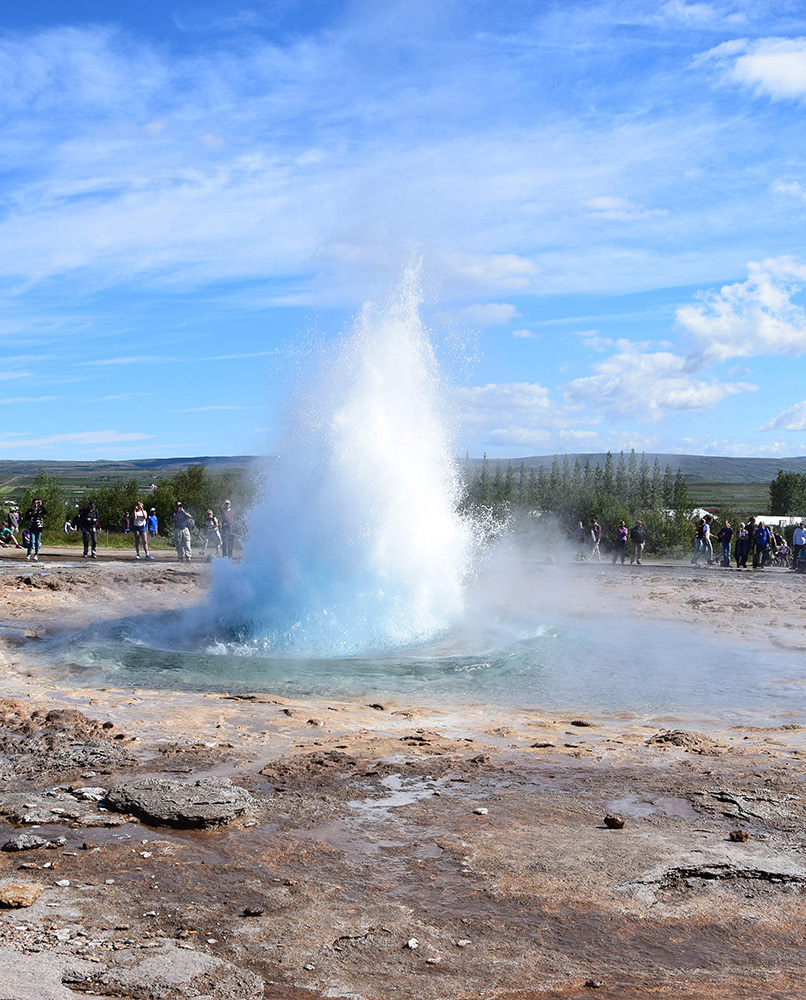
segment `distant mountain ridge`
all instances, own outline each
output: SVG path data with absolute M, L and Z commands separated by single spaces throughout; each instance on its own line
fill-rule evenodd
M 668 464 L 676 474 L 678 467 L 687 481 L 706 481 L 728 483 L 769 483 L 777 477 L 779 471 L 792 472 L 806 475 L 806 457 L 772 458 L 746 458 L 656 453 L 636 453 L 636 459 L 639 464 L 644 456 L 651 469 L 657 459 L 663 471 Z M 561 463 L 566 457 L 572 466 L 577 460 L 583 467 L 587 461 L 594 468 L 597 464 L 604 467 L 607 453 L 586 453 L 582 454 L 560 454 L 507 459 L 488 459 L 493 467 L 499 460 L 504 467 L 509 464 L 519 468 L 522 463 L 526 468 L 550 467 L 556 456 Z M 619 462 L 619 452 L 612 452 L 613 463 Z M 473 464 L 480 464 L 483 459 L 473 459 Z M 625 461 L 629 461 L 629 452 L 624 452 Z
M 0 483 L 12 477 L 31 478 L 41 469 L 58 478 L 66 477 L 73 481 L 85 478 L 89 481 L 130 479 L 149 480 L 171 475 L 191 465 L 203 465 L 212 471 L 220 471 L 230 468 L 246 468 L 252 465 L 271 464 L 272 459 L 251 455 L 207 456 L 122 460 L 65 461 L 0 459 Z M 675 474 L 678 468 L 689 482 L 755 483 L 766 484 L 775 479 L 779 471 L 791 472 L 806 475 L 806 457 L 770 458 L 746 458 L 676 454 L 636 453 L 636 460 L 639 464 L 644 456 L 651 469 L 657 459 L 663 471 L 668 463 Z M 499 461 L 502 466 L 550 467 L 556 457 L 561 463 L 566 457 L 572 466 L 577 460 L 581 465 L 604 466 L 607 453 L 558 454 L 517 457 L 509 459 L 488 459 L 493 468 Z M 612 452 L 613 463 L 619 463 L 619 452 Z M 470 463 L 480 465 L 484 459 L 475 457 Z M 624 452 L 625 461 L 629 461 L 629 452 Z

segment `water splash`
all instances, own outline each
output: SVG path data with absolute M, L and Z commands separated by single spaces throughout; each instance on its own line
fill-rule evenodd
M 459 485 L 445 414 L 445 397 L 435 357 L 421 320 L 417 277 L 409 272 L 389 304 L 364 306 L 351 332 L 305 387 L 298 389 L 284 440 L 285 454 L 272 474 L 268 497 L 249 517 L 249 539 L 241 566 L 218 565 L 211 596 L 221 624 L 227 628 L 226 650 L 322 656 L 351 655 L 394 648 L 433 637 L 449 626 L 463 609 L 463 587 L 473 547 L 471 526 L 456 513 Z

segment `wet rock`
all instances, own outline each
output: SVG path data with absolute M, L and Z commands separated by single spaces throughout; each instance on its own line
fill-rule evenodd
M 622 829 L 625 825 L 625 818 L 619 814 L 608 813 L 604 818 L 604 825 L 609 829 Z
M 42 890 L 42 886 L 34 883 L 8 883 L 0 888 L 0 906 L 11 908 L 21 908 L 31 906 L 38 898 Z
M 109 790 L 105 801 L 109 807 L 123 813 L 131 813 L 154 823 L 184 828 L 209 828 L 225 825 L 245 815 L 252 805 L 253 800 L 247 791 L 228 782 L 205 779 L 190 783 L 164 778 L 151 777 L 129 782 Z
M 48 846 L 50 842 L 47 840 L 38 836 L 30 834 L 22 834 L 11 838 L 2 845 L 2 850 L 6 852 L 12 852 L 29 850 L 43 848 Z
M 191 949 L 181 948 L 168 942 L 155 942 L 158 952 L 132 966 L 114 968 L 100 972 L 93 984 L 96 990 L 103 990 L 102 995 L 134 997 L 203 997 L 207 1000 L 256 1000 L 264 996 L 265 984 L 260 976 L 209 955 Z
M 116 825 L 118 821 L 116 817 L 98 811 L 94 801 L 81 801 L 75 797 L 75 793 L 68 792 L 61 788 L 54 788 L 36 793 L 13 792 L 0 796 L 0 815 L 19 825 L 41 825 L 62 822 L 76 822 L 84 826 L 101 826 Z

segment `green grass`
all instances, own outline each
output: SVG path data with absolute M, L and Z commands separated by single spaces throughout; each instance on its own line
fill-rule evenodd
M 686 483 L 695 506 L 709 509 L 719 507 L 727 507 L 748 513 L 761 514 L 769 512 L 770 492 L 768 483 L 742 483 L 709 481 L 697 479 Z

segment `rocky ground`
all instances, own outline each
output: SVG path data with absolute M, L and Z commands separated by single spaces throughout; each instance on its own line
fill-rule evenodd
M 681 720 L 603 719 L 538 711 L 405 704 L 387 698 L 368 704 L 244 695 L 76 689 L 32 666 L 39 635 L 94 618 L 189 603 L 203 593 L 209 569 L 171 564 L 125 565 L 112 558 L 90 566 L 0 564 L 0 615 L 5 620 L 0 717 L 0 998 L 18 1000 L 73 1000 L 78 995 L 169 1000 L 320 997 L 530 1000 L 537 997 L 790 998 L 803 993 L 806 848 L 804 829 L 804 718 L 772 726 L 698 730 Z M 729 627 L 798 652 L 803 580 L 794 574 L 744 574 L 684 565 L 568 567 L 564 585 L 543 596 L 584 614 L 591 601 L 652 619 L 694 621 L 693 628 Z

